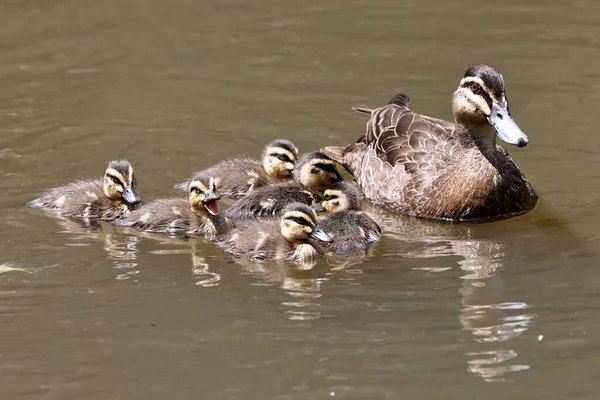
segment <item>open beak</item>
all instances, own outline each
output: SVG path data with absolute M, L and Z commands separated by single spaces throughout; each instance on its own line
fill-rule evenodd
M 205 208 L 209 213 L 213 215 L 217 215 L 219 212 L 217 201 L 222 197 L 217 193 L 213 191 L 209 192 L 206 192 L 204 197 L 203 204 Z
M 322 204 L 323 203 L 317 203 L 311 207 L 316 213 L 321 212 L 325 210 L 325 209 Z
M 128 203 L 131 204 L 136 204 L 140 203 L 141 199 L 139 195 L 136 192 L 133 187 L 130 186 L 125 188 L 122 194 L 123 199 Z
M 319 227 L 315 226 L 312 231 L 310 235 L 310 237 L 315 239 L 326 243 L 330 243 L 333 242 L 333 239 Z
M 515 145 L 519 147 L 524 147 L 528 144 L 529 139 L 525 133 L 523 133 L 511 116 L 508 110 L 508 101 L 505 106 L 501 106 L 495 102 L 493 102 L 491 115 L 487 117 L 488 121 L 495 129 L 499 138 L 503 141 L 509 144 Z

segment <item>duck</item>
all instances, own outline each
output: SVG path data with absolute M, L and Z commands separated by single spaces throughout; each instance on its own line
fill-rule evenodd
M 289 140 L 280 138 L 268 143 L 265 147 L 260 161 L 248 158 L 236 158 L 222 161 L 215 165 L 197 173 L 205 173 L 213 177 L 220 190 L 222 197 L 232 199 L 238 199 L 243 197 L 249 192 L 255 189 L 287 181 L 292 179 L 292 172 L 299 155 L 297 147 Z M 173 186 L 177 189 L 187 191 L 190 181 L 188 180 Z
M 95 224 L 98 220 L 112 221 L 124 218 L 141 205 L 141 199 L 136 190 L 136 180 L 133 168 L 129 161 L 123 159 L 110 161 L 106 164 L 103 179 L 87 180 L 79 180 L 66 185 L 48 190 L 39 197 L 27 203 L 29 207 L 39 208 L 52 211 L 59 215 L 81 221 L 85 224 Z
M 414 217 L 451 222 L 486 222 L 509 218 L 527 213 L 536 206 L 538 198 L 532 186 L 505 149 L 496 144 L 496 136 L 508 144 L 524 147 L 529 143 L 529 138 L 518 126 L 511 116 L 503 76 L 491 66 L 476 65 L 467 69 L 452 97 L 453 122 L 421 115 L 408 108 L 408 95 L 398 94 L 386 105 L 377 109 L 355 108 L 357 111 L 370 114 L 365 134 L 354 143 L 346 146 L 328 146 L 321 150 L 348 170 L 371 202 L 390 211 Z
M 348 181 L 341 181 L 333 185 L 324 192 L 323 201 L 312 207 L 318 213 L 325 211 L 330 213 L 323 217 L 318 216 L 319 226 L 334 240 L 326 246 L 327 250 L 334 253 L 351 253 L 359 250 L 365 252 L 372 243 L 380 239 L 381 227 L 369 215 L 361 210 L 361 197 L 357 185 Z
M 114 222 L 115 225 L 137 228 L 148 232 L 165 233 L 174 236 L 187 237 L 191 235 L 201 235 L 207 238 L 212 238 L 224 233 L 231 226 L 230 222 L 220 213 L 217 202 L 221 197 L 216 185 L 216 178 L 204 173 L 198 173 L 190 182 L 188 186 L 188 198 L 169 198 L 157 199 L 132 212 L 125 218 Z
M 318 243 L 329 243 L 333 239 L 318 226 L 315 211 L 305 204 L 295 202 L 287 205 L 282 211 L 281 216 L 258 219 L 251 218 L 241 221 L 236 221 L 235 227 L 217 239 L 216 243 L 226 251 L 230 253 L 236 258 L 248 258 L 256 260 L 269 260 L 290 261 L 305 264 L 311 263 L 317 258 L 324 255 Z
M 293 181 L 287 184 L 280 184 L 254 190 L 225 210 L 225 215 L 231 219 L 272 216 L 277 215 L 284 209 L 287 204 L 296 202 L 311 205 L 320 199 L 324 190 L 333 184 L 344 179 L 336 168 L 335 164 L 331 158 L 321 152 L 315 151 L 302 155 L 293 171 Z

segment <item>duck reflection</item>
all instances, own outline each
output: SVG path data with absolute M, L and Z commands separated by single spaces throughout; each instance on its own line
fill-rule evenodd
M 473 342 L 466 354 L 469 358 L 467 367 L 468 371 L 488 382 L 504 380 L 506 373 L 530 369 L 530 365 L 524 365 L 517 362 L 518 354 L 510 342 L 524 333 L 532 326 L 535 315 L 527 311 L 531 308 L 527 303 L 516 301 L 507 301 L 501 271 L 504 266 L 505 255 L 503 242 L 487 238 L 477 238 L 477 234 L 487 228 L 476 225 L 454 225 L 435 223 L 388 215 L 380 211 L 377 216 L 388 235 L 400 239 L 402 249 L 409 258 L 431 258 L 443 256 L 457 256 L 461 259 L 457 263 L 462 272 L 459 291 L 461 302 L 458 319 L 463 329 L 472 334 Z M 430 272 L 443 272 L 454 267 L 425 268 Z

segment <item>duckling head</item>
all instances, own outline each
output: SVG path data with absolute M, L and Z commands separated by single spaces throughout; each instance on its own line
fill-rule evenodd
M 265 170 L 269 175 L 280 178 L 290 177 L 294 168 L 298 157 L 298 150 L 294 144 L 290 141 L 285 139 L 276 139 L 265 147 L 262 156 L 264 170 Z
M 281 232 L 282 236 L 289 242 L 294 243 L 305 242 L 310 238 L 318 240 L 322 242 L 330 243 L 334 240 L 316 224 L 317 219 L 314 211 L 307 205 L 300 203 L 291 203 L 283 210 L 280 222 Z
M 334 183 L 344 180 L 337 170 L 334 161 L 322 152 L 316 151 L 302 155 L 293 172 L 295 180 L 299 182 L 304 186 L 310 188 L 322 188 L 331 186 Z
M 140 203 L 141 200 L 135 189 L 136 185 L 135 176 L 131 164 L 126 160 L 114 160 L 107 163 L 103 179 L 103 190 L 105 195 L 109 198 L 115 200 L 122 200 L 133 205 Z
M 195 212 L 206 215 L 206 213 L 213 215 L 217 215 L 219 212 L 217 202 L 221 197 L 216 187 L 215 179 L 211 176 L 201 173 L 203 174 L 197 174 L 191 181 L 188 187 L 189 199 L 190 205 Z
M 358 210 L 360 207 L 360 194 L 358 188 L 354 183 L 346 181 L 342 181 L 334 184 L 324 192 L 323 201 L 312 208 L 317 212 L 321 211 L 334 212 L 350 210 Z
M 500 139 L 507 143 L 522 147 L 527 145 L 529 138 L 521 130 L 512 118 L 509 109 L 509 104 L 506 96 L 503 76 L 495 69 L 486 65 L 476 65 L 469 68 L 465 73 L 457 89 L 454 93 L 452 103 L 455 121 L 464 125 L 489 126 L 494 127 L 490 131 L 492 141 L 494 129 Z

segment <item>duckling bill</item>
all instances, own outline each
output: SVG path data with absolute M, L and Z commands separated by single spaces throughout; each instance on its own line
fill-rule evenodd
M 149 232 L 164 233 L 175 236 L 202 235 L 208 238 L 212 238 L 225 232 L 228 228 L 228 221 L 219 211 L 217 202 L 221 197 L 216 186 L 215 179 L 201 172 L 193 178 L 188 187 L 188 198 L 177 198 L 157 199 L 139 208 L 124 219 L 115 222 L 116 225 L 138 228 Z
M 107 163 L 104 174 L 103 179 L 91 180 L 81 180 L 56 188 L 51 189 L 44 193 L 40 197 L 29 202 L 27 206 L 50 210 L 62 216 L 78 219 L 88 223 L 98 220 L 105 220 L 110 221 L 123 218 L 140 205 L 141 200 L 136 190 L 136 182 L 133 168 L 128 160 L 114 160 Z

